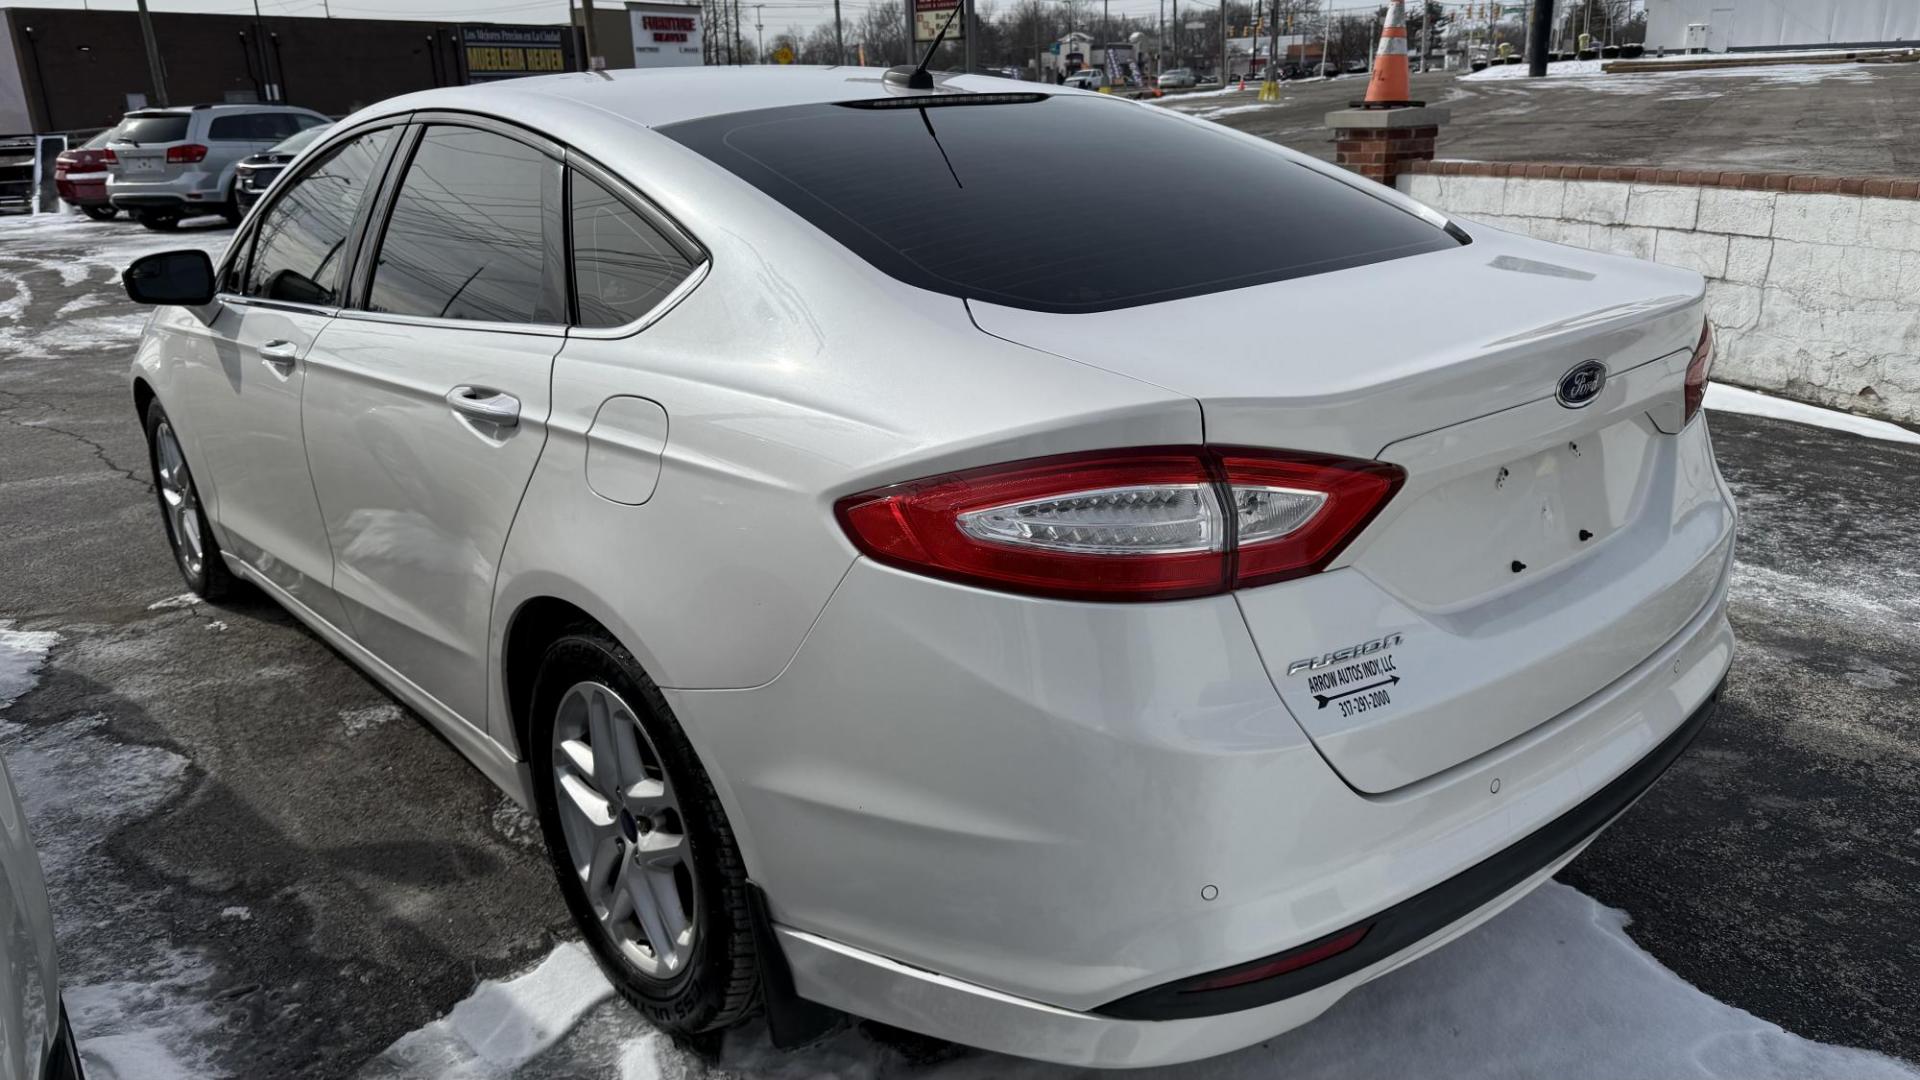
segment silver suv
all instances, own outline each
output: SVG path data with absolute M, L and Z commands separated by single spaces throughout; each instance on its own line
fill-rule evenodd
M 223 104 L 140 110 L 127 114 L 110 144 L 118 162 L 111 166 L 106 189 L 112 206 L 125 211 L 150 229 L 172 230 L 182 218 L 218 212 L 237 224 L 244 210 L 233 196 L 235 167 L 244 158 L 262 152 L 301 130 L 330 122 L 326 116 L 310 110 L 277 105 Z

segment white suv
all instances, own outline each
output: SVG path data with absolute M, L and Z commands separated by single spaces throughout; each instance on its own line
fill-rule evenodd
M 110 165 L 107 188 L 110 204 L 154 230 L 170 230 L 184 217 L 218 213 L 237 223 L 244 211 L 234 196 L 235 166 L 243 159 L 266 150 L 299 131 L 330 122 L 326 116 L 310 110 L 282 105 L 220 105 L 143 109 L 127 114 L 108 144 L 117 159 Z

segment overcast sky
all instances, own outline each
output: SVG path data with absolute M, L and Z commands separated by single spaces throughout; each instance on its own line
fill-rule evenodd
M 329 11 L 334 17 L 387 18 L 524 23 L 563 23 L 569 21 L 569 0 L 385 0 L 258 0 L 261 14 L 321 17 Z M 743 22 L 751 29 L 757 13 L 769 36 L 794 26 L 803 32 L 817 23 L 832 21 L 834 0 L 740 0 Z M 149 0 L 150 11 L 252 12 L 253 0 Z M 0 7 L 89 8 L 104 10 L 134 10 L 134 0 L 34 0 L 16 5 L 0 0 Z M 1105 0 L 1110 15 L 1130 14 L 1137 18 L 1158 19 L 1164 5 L 1170 18 L 1172 5 L 1163 0 Z M 904 3 L 893 0 L 841 0 L 842 18 L 856 18 L 868 8 L 904 9 Z M 1218 11 L 1218 0 L 1176 0 L 1183 23 Z M 1075 5 L 1085 23 L 1077 28 L 1091 30 L 1098 26 L 1102 0 L 1077 0 Z M 1330 0 L 1334 10 L 1371 10 L 1375 5 L 1367 0 Z M 1003 9 L 1025 0 L 977 0 L 982 10 Z M 623 7 L 619 0 L 595 0 L 602 7 Z M 1448 8 L 1465 9 L 1464 0 L 1448 0 Z M 1509 7 L 1518 8 L 1523 0 L 1504 0 Z

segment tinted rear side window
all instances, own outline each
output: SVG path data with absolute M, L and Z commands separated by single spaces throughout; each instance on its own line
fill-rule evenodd
M 484 130 L 436 125 L 425 132 L 394 202 L 376 262 L 368 302 L 370 310 L 406 315 L 519 323 L 563 324 L 565 283 L 560 216 L 561 164 L 528 145 Z
M 159 143 L 180 141 L 186 137 L 189 117 L 185 114 L 165 114 L 161 115 L 129 117 L 123 120 L 114 137 L 114 142 Z
M 572 240 L 579 325 L 590 327 L 616 327 L 636 320 L 656 307 L 691 270 L 693 263 L 643 216 L 583 173 L 574 172 L 571 183 Z
M 1321 273 L 1457 246 L 1458 240 L 1428 222 L 1259 146 L 1126 102 L 1060 96 L 1024 103 L 919 108 L 810 105 L 723 115 L 664 126 L 659 130 L 758 187 L 893 277 L 933 291 L 1034 310 L 1068 312 L 1107 310 Z M 1088 170 L 1088 163 L 1117 163 L 1115 168 Z

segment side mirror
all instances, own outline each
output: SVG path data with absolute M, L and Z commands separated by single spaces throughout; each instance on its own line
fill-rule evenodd
M 208 255 L 201 250 L 180 250 L 152 254 L 136 260 L 121 275 L 129 299 L 142 304 L 198 306 L 210 303 L 214 298 L 216 287 L 213 265 Z

